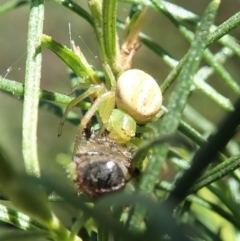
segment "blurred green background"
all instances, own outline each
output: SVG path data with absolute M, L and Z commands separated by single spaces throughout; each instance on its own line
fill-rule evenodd
M 13 11 L 0 15 L 0 75 L 5 76 L 10 79 L 23 83 L 24 81 L 26 51 L 27 29 L 29 9 L 29 5 L 25 5 Z M 71 26 L 71 37 L 82 50 L 90 64 L 97 68 L 101 68 L 101 62 L 93 56 L 98 56 L 98 52 L 95 37 L 92 29 L 88 23 L 64 7 L 53 1 L 46 1 L 45 6 L 45 14 L 44 33 L 49 35 L 61 43 L 69 46 L 69 22 Z M 38 142 L 39 158 L 41 162 L 42 168 L 52 166 L 57 160 L 59 154 L 64 153 L 71 158 L 71 149 L 70 147 L 74 140 L 77 131 L 77 127 L 66 122 L 61 138 L 57 136 L 57 130 L 60 119 L 54 115 L 44 110 L 39 109 L 38 136 Z M 23 159 L 21 149 L 22 101 L 15 97 L 0 90 L 0 144 L 17 167 L 21 168 Z M 173 56 L 178 60 L 185 54 L 189 47 L 189 43 L 182 37 L 171 23 L 162 15 L 156 13 L 150 9 L 144 26 L 143 31 L 150 36 Z M 48 49 L 43 49 L 43 55 L 41 88 L 47 90 L 62 93 L 67 93 L 71 88 L 66 66 L 52 53 Z M 170 71 L 170 68 L 163 63 L 158 57 L 145 47 L 143 45 L 135 56 L 133 66 L 149 73 L 161 84 Z M 225 113 L 225 112 L 210 101 L 200 92 L 196 92 L 191 96 L 190 103 L 207 118 L 217 123 Z M 235 13 L 240 10 L 240 2 L 237 0 L 223 0 L 218 13 L 216 21 L 216 25 L 220 24 Z M 180 1 L 171 1 L 199 15 L 201 15 L 209 2 L 208 0 L 185 0 Z M 231 99 L 235 99 L 231 91 L 221 86 L 221 80 L 216 76 L 209 81 L 218 91 Z M 232 58 L 226 65 L 233 77 L 237 79 L 240 73 L 239 68 L 239 59 Z M 124 21 L 130 9 L 128 4 L 119 2 L 119 19 Z M 74 1 L 87 9 L 87 1 L 79 0 Z M 240 30 L 238 29 L 231 33 L 238 39 L 240 34 Z M 216 43 L 212 48 L 213 52 L 220 48 Z M 168 94 L 164 98 L 164 103 L 166 106 Z M 1 0 L 0 5 L 9 1 Z M 83 42 L 79 37 L 83 38 Z

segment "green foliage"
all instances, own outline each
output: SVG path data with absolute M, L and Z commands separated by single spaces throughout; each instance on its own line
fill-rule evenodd
M 52 240 L 98 240 L 102 241 L 115 240 L 236 240 L 240 233 L 239 191 L 240 185 L 240 174 L 238 169 L 240 165 L 239 143 L 234 135 L 240 122 L 240 100 L 234 103 L 231 96 L 227 96 L 211 85 L 211 79 L 214 73 L 237 100 L 240 93 L 240 84 L 224 64 L 232 57 L 240 58 L 240 48 L 236 39 L 229 33 L 240 25 L 240 14 L 236 13 L 217 27 L 214 23 L 221 0 L 210 1 L 201 18 L 188 10 L 166 1 L 123 0 L 131 9 L 127 25 L 117 19 L 117 9 L 120 3 L 115 0 L 88 0 L 89 11 L 85 10 L 81 5 L 70 0 L 55 2 L 88 22 L 90 27 L 95 33 L 103 69 L 97 72 L 88 64 L 86 59 L 43 32 L 44 16 L 44 0 L 19 1 L 14 0 L 0 6 L 0 15 L 26 5 L 30 5 L 27 49 L 26 75 L 24 84 L 0 76 L 0 90 L 23 97 L 22 149 L 25 172 L 18 171 L 11 163 L 4 150 L 0 148 L 0 196 L 2 200 L 0 207 L 0 220 L 16 227 L 13 232 L 0 233 L 0 240 L 30 240 L 41 238 Z M 164 113 L 156 117 L 156 122 L 139 125 L 138 130 L 154 129 L 154 136 L 139 132 L 137 138 L 131 142 L 137 147 L 133 154 L 132 165 L 141 169 L 139 175 L 129 183 L 123 191 L 111 193 L 96 199 L 89 198 L 82 194 L 77 195 L 72 183 L 66 172 L 49 174 L 40 169 L 38 153 L 37 125 L 39 108 L 44 108 L 58 116 L 62 117 L 62 111 L 58 104 L 67 105 L 75 99 L 67 95 L 40 89 L 42 57 L 41 48 L 47 48 L 58 56 L 77 77 L 80 82 L 77 86 L 103 83 L 107 89 L 114 90 L 115 86 L 113 81 L 125 70 L 121 59 L 124 53 L 121 49 L 117 30 L 125 30 L 129 44 L 135 37 L 134 30 L 142 28 L 143 15 L 148 14 L 147 8 L 155 11 L 169 20 L 177 30 L 190 44 L 190 48 L 179 61 L 165 50 L 156 40 L 143 32 L 139 33 L 140 42 L 159 57 L 157 58 L 172 69 L 160 86 L 166 100 L 162 108 Z M 202 106 L 200 111 L 191 106 L 190 96 L 200 102 L 193 94 L 199 90 L 206 99 L 214 102 L 216 106 L 227 112 L 225 119 L 216 124 L 202 113 L 206 106 Z M 71 221 L 68 225 L 55 212 L 52 204 L 58 203 L 65 212 L 65 219 L 70 217 Z M 89 110 L 92 104 L 89 99 L 76 104 L 83 111 Z M 76 115 L 71 114 L 66 120 L 76 124 Z M 210 48 L 218 42 L 218 50 L 213 54 Z M 165 179 L 166 172 L 168 168 L 172 174 L 171 178 Z

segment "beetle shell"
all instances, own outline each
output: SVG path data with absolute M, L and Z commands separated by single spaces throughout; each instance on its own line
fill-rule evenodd
M 117 107 L 125 111 L 131 115 L 137 122 L 145 122 L 155 116 L 159 111 L 161 107 L 162 103 L 162 94 L 160 88 L 155 80 L 148 74 L 143 71 L 136 69 L 130 69 L 121 74 L 117 81 L 116 94 L 116 103 Z
M 79 146 L 76 152 L 73 156 L 73 160 L 75 165 L 75 183 L 78 189 L 82 191 L 92 197 L 96 197 L 102 194 L 111 192 L 116 191 L 124 187 L 128 181 L 132 178 L 132 173 L 131 160 L 132 154 L 124 147 L 117 144 L 113 141 L 107 138 L 103 137 L 91 137 L 90 139 L 82 142 Z
M 85 156 L 79 155 L 75 155 L 74 159 L 79 161 L 76 161 L 76 166 L 77 176 L 76 183 L 79 189 L 80 189 L 89 195 L 92 196 L 99 194 L 104 193 L 115 191 L 125 186 L 130 179 L 127 168 L 116 160 L 116 156 L 107 155 L 99 152 L 97 152 L 90 158 Z

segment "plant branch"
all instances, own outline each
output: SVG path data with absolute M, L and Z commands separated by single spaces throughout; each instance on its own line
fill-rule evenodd
M 32 0 L 31 2 L 28 29 L 27 51 L 26 70 L 24 93 L 23 115 L 22 146 L 23 155 L 26 171 L 31 174 L 38 176 L 40 175 L 40 170 L 37 151 L 37 133 L 38 111 L 38 105 L 39 99 L 38 95 L 40 87 L 41 69 L 42 56 L 38 47 L 40 43 L 40 38 L 42 34 L 44 17 L 44 0 Z

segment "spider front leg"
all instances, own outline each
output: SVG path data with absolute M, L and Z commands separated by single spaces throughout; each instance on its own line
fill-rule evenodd
M 80 102 L 84 99 L 90 96 L 95 93 L 98 93 L 104 91 L 105 87 L 102 85 L 91 85 L 86 91 L 71 101 L 68 105 L 64 113 L 59 125 L 58 132 L 58 136 L 60 136 L 62 132 L 62 128 L 64 124 L 66 118 L 70 110 L 74 107 Z
M 115 101 L 115 92 L 113 91 L 106 91 L 108 92 L 101 93 L 98 97 L 94 102 L 90 109 L 88 110 L 82 119 L 80 123 L 80 125 L 76 139 L 74 145 L 74 152 L 75 154 L 77 150 L 82 137 L 82 134 L 84 129 L 93 116 L 97 110 L 99 110 L 100 116 L 102 119 L 104 125 L 110 116 L 112 111 L 114 107 Z

